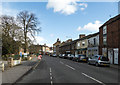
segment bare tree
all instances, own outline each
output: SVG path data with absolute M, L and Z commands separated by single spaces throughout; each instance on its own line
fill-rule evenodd
M 30 13 L 27 11 L 22 11 L 17 15 L 17 19 L 18 21 L 20 26 L 22 27 L 24 35 L 24 39 L 25 47 L 24 49 L 25 53 L 28 47 L 28 41 L 30 41 L 30 38 L 28 36 L 28 32 L 34 39 L 34 36 L 36 32 L 40 32 L 41 30 L 41 28 L 37 28 L 38 23 L 39 25 L 38 18 L 34 15 L 36 14 Z
M 16 44 L 14 43 L 18 43 L 18 41 L 16 42 L 16 40 L 19 40 L 18 37 L 19 35 L 20 37 L 19 32 L 20 28 L 21 29 L 16 23 L 14 17 L 5 15 L 3 15 L 0 17 L 1 21 L 0 23 L 2 30 L 2 39 L 3 47 L 2 45 L 3 49 L 3 54 L 14 53 L 15 53 L 15 51 L 17 52 L 19 50 L 15 50 L 19 47 L 19 45 L 21 43 L 20 41 L 19 44 Z

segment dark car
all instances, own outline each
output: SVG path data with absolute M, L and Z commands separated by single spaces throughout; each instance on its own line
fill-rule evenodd
M 57 57 L 57 55 L 55 54 L 51 55 L 54 57 Z
M 62 58 L 62 54 L 59 54 L 59 58 Z
M 77 57 L 78 61 L 80 61 L 87 62 L 88 58 L 87 59 L 86 55 L 81 55 L 83 54 L 79 55 L 78 59 Z
M 76 54 L 73 58 L 72 60 L 74 61 L 78 61 L 78 59 L 80 55 L 78 54 Z
M 68 54 L 65 54 L 63 58 L 66 59 L 67 59 L 68 55 L 67 57 Z
M 58 56 L 61 58 L 64 58 L 65 54 L 62 54 Z
M 88 64 L 93 64 L 97 66 L 110 66 L 110 62 L 108 58 L 103 56 L 104 55 L 95 55 L 97 56 L 90 57 L 88 60 Z

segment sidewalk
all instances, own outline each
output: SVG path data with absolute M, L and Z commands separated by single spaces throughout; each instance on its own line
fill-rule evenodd
M 109 66 L 116 69 L 119 69 L 120 71 L 120 66 L 112 64 Z
M 7 83 L 11 84 L 16 82 L 16 80 L 17 80 L 27 72 L 31 69 L 33 68 L 31 67 L 34 67 L 38 60 L 36 57 L 34 58 L 30 61 L 23 61 L 22 64 L 8 69 L 3 72 L 2 73 L 2 83 Z

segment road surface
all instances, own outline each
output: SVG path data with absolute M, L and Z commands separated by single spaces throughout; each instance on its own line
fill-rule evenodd
M 74 84 L 79 84 L 98 85 L 118 85 L 118 70 L 114 68 L 108 67 L 97 67 L 93 65 L 89 65 L 86 63 L 71 61 L 73 60 L 64 59 L 56 57 L 43 56 L 42 60 L 36 66 L 33 71 L 32 71 L 27 75 L 21 79 L 18 83 L 24 83 L 22 84 L 28 83 L 26 84 L 35 83 L 33 84 L 37 83 L 53 85 L 56 84 Z

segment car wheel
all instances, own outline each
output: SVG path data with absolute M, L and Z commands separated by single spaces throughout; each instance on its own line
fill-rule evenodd
M 90 62 L 88 61 L 89 66 L 90 64 Z
M 97 63 L 95 64 L 98 68 L 99 64 L 96 62 Z

